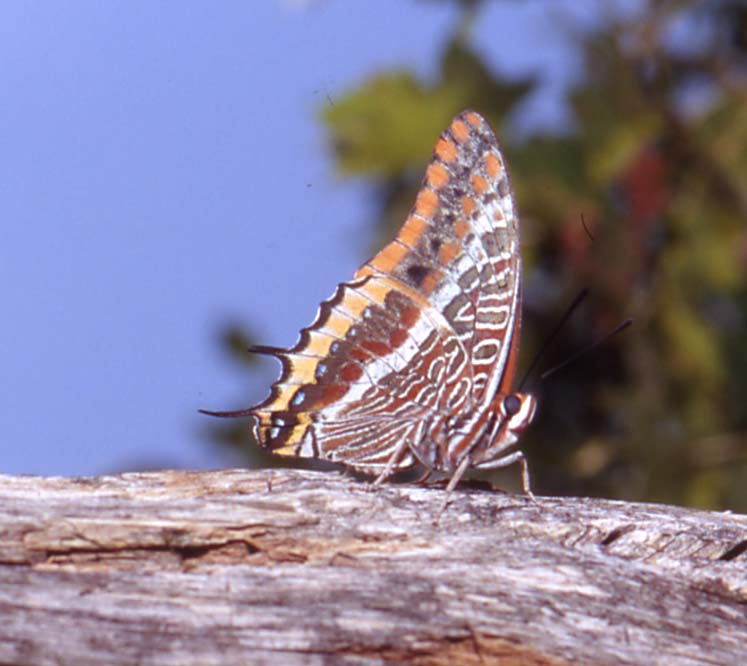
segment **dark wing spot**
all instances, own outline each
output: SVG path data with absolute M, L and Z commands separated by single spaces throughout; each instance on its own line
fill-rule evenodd
M 406 270 L 406 274 L 408 279 L 413 285 L 418 287 L 421 286 L 430 271 L 430 269 L 426 266 L 415 264 L 414 265 L 408 266 Z

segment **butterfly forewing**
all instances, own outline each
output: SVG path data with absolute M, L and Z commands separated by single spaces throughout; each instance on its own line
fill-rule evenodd
M 491 128 L 476 112 L 462 112 L 440 137 L 414 206 L 396 238 L 358 270 L 352 281 L 340 285 L 334 295 L 320 306 L 316 319 L 301 335 L 294 348 L 277 353 L 284 368 L 268 399 L 252 408 L 259 442 L 279 454 L 326 458 L 370 472 L 385 466 L 397 451 L 394 468 L 407 467 L 417 460 L 438 469 L 453 469 L 454 463 L 448 460 L 448 433 L 463 416 L 487 411 L 498 390 L 508 390 L 513 376 L 520 318 L 520 261 L 518 223 L 505 164 Z

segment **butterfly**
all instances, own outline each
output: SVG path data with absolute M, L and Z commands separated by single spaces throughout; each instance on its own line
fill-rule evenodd
M 267 399 L 247 409 L 234 412 L 203 412 L 218 416 L 252 416 L 258 444 L 277 455 L 329 460 L 375 476 L 379 484 L 396 471 L 416 466 L 451 475 L 447 490 L 451 491 L 469 468 L 490 469 L 521 463 L 524 492 L 532 497 L 527 461 L 516 445 L 520 434 L 533 420 L 537 402 L 532 394 L 511 390 L 517 365 L 521 318 L 521 264 L 518 216 L 506 166 L 493 130 L 477 112 L 467 110 L 457 116 L 439 138 L 414 205 L 396 237 L 321 304 L 312 324 L 301 330 L 297 343 L 289 349 L 255 345 L 250 351 L 277 357 L 283 368 Z

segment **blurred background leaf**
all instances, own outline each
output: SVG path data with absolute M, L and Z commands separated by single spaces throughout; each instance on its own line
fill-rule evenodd
M 747 279 L 747 6 L 737 1 L 646 0 L 636 13 L 623 18 L 608 14 L 591 29 L 574 28 L 570 16 L 563 23 L 573 29 L 582 68 L 566 96 L 574 121 L 569 131 L 512 137 L 511 126 L 538 82 L 492 71 L 470 44 L 485 2 L 452 2 L 460 8 L 434 80 L 426 84 L 404 66 L 365 79 L 321 110 L 341 176 L 369 181 L 373 192 L 372 218 L 380 230 L 376 247 L 389 239 L 407 216 L 437 136 L 460 110 L 474 107 L 491 122 L 504 146 L 522 218 L 525 294 L 522 350 L 525 367 L 579 289 L 591 287 L 591 295 L 553 345 L 544 363 L 548 367 L 584 348 L 627 317 L 634 317 L 634 327 L 539 386 L 539 416 L 522 441 L 539 493 L 598 495 L 747 511 Z M 214 436 L 242 446 L 252 446 L 246 422 L 213 429 Z M 243 336 L 235 331 L 226 337 L 226 346 L 236 349 L 235 341 Z M 260 462 L 276 465 L 274 457 Z

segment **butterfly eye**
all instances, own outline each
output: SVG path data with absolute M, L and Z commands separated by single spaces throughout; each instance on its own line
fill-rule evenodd
M 518 413 L 521 407 L 521 401 L 516 395 L 512 394 L 507 396 L 504 400 L 503 404 L 505 412 L 508 416 L 512 416 Z

